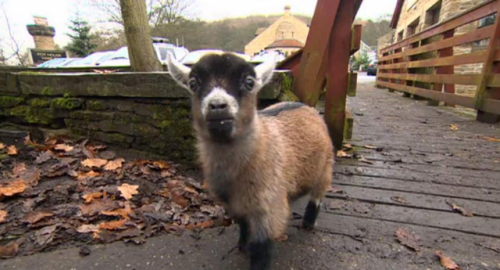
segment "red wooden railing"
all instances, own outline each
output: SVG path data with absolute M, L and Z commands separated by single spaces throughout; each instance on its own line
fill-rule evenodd
M 325 109 L 325 119 L 333 142 L 336 149 L 341 149 L 344 138 L 349 138 L 352 131 L 352 118 L 346 107 L 346 96 L 355 94 L 356 74 L 348 74 L 349 57 L 359 49 L 361 37 L 361 26 L 351 27 L 362 0 L 318 0 L 307 40 L 304 48 L 281 63 L 278 68 L 290 69 L 294 75 L 294 92 L 302 102 L 314 107 L 318 101 L 322 91 L 326 86 Z
M 434 100 L 476 109 L 478 113 L 478 120 L 484 122 L 500 122 L 500 21 L 497 15 L 494 24 L 459 35 L 454 34 L 458 27 L 466 25 L 500 12 L 500 0 L 491 0 L 401 41 L 380 50 L 382 56 L 379 60 L 377 82 L 378 86 Z M 466 44 L 490 38 L 487 50 L 477 51 L 458 55 L 454 55 L 453 46 L 469 46 Z M 454 68 L 459 65 L 472 64 L 483 63 L 483 68 L 481 74 L 454 74 Z M 477 86 L 475 97 L 463 96 L 455 94 L 455 85 L 468 85 Z M 416 68 L 430 69 L 432 74 L 419 74 L 415 73 Z M 433 53 L 434 57 L 418 61 L 418 55 Z M 414 82 L 430 83 L 430 88 L 416 86 Z

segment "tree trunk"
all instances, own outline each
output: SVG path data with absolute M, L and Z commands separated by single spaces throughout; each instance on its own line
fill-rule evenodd
M 149 24 L 147 14 L 145 0 L 120 0 L 121 9 L 123 18 L 126 38 L 127 42 L 130 61 L 132 71 L 150 72 L 155 71 L 159 71 L 162 69 L 156 53 L 155 52 L 152 43 Z

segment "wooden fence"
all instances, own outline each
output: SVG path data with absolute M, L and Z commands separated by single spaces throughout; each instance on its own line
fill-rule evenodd
M 478 111 L 477 121 L 493 123 L 500 121 L 500 30 L 499 15 L 496 16 L 494 24 L 459 35 L 455 35 L 457 28 L 499 13 L 500 7 L 500 0 L 491 0 L 396 43 L 380 50 L 382 56 L 379 60 L 377 82 L 378 86 L 434 100 L 475 109 Z M 489 39 L 487 50 L 472 51 L 465 54 L 454 54 L 454 46 L 468 46 L 472 43 Z M 467 64 L 483 64 L 482 72 L 478 74 L 454 74 L 455 67 Z M 466 85 L 477 86 L 475 97 L 456 95 L 455 90 L 455 85 Z M 422 68 L 427 72 L 420 72 L 416 69 L 422 70 Z
M 323 90 L 326 89 L 325 104 L 325 118 L 335 149 L 341 149 L 344 139 L 350 139 L 353 127 L 352 117 L 346 107 L 346 97 L 355 95 L 357 77 L 355 73 L 348 73 L 349 57 L 360 49 L 361 35 L 361 25 L 351 26 L 363 0 L 318 0 L 307 40 L 304 48 L 291 56 L 281 63 L 278 68 L 291 70 L 294 75 L 293 91 L 303 103 L 315 107 Z

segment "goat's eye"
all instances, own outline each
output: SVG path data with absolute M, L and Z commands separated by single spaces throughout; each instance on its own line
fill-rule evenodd
M 253 90 L 255 83 L 255 81 L 251 78 L 247 78 L 244 83 L 244 88 L 249 91 Z
M 194 79 L 189 80 L 189 82 L 188 82 L 190 90 L 194 92 L 198 89 L 198 82 L 197 80 L 193 78 Z

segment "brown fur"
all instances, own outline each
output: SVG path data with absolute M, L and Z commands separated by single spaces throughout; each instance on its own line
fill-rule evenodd
M 282 235 L 286 228 L 289 215 L 289 200 L 305 194 L 310 194 L 313 201 L 320 202 L 331 183 L 333 160 L 333 149 L 326 126 L 316 110 L 309 107 L 304 106 L 292 110 L 284 111 L 276 116 L 255 116 L 249 135 L 237 143 L 226 145 L 215 145 L 199 137 L 198 148 L 208 186 L 215 195 L 219 194 L 221 188 L 228 188 L 229 200 L 224 203 L 226 208 L 233 217 L 249 217 L 250 231 L 262 222 L 269 236 L 274 239 Z M 212 178 L 213 173 L 218 170 L 223 170 L 224 177 Z

